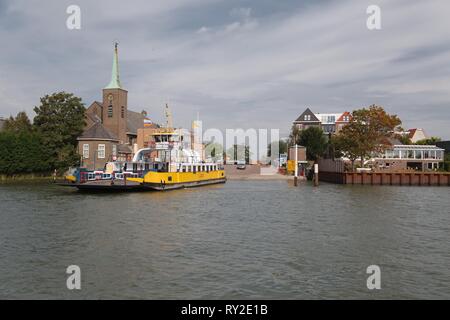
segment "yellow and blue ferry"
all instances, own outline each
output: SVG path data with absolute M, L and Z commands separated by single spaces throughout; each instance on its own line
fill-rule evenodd
M 160 191 L 201 186 L 226 182 L 225 171 L 220 163 L 202 161 L 199 153 L 191 149 L 183 147 L 183 142 L 176 131 L 161 130 L 152 133 L 153 137 L 152 141 L 148 147 L 138 150 L 134 156 L 132 161 L 127 163 L 119 162 L 110 162 L 106 164 L 104 171 L 88 171 L 80 167 L 76 171 L 66 177 L 67 185 L 74 186 L 81 190 L 125 191 L 130 190 L 156 190 Z

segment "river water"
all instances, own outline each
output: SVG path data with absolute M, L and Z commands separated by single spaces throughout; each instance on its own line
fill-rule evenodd
M 323 183 L 316 189 L 306 182 L 297 187 L 286 181 L 228 181 L 227 184 L 160 193 L 156 192 L 118 194 L 85 194 L 72 189 L 45 184 L 0 184 L 0 298 L 129 299 L 313 299 L 450 298 L 450 189 L 445 187 L 343 186 Z M 81 290 L 68 290 L 66 286 L 66 267 L 77 264 L 81 269 Z M 366 267 L 377 264 L 381 270 L 381 290 L 367 290 Z

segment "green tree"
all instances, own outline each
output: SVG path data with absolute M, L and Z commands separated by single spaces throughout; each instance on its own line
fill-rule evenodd
M 42 144 L 42 137 L 38 132 L 28 131 L 17 132 L 11 131 L 4 131 L 0 133 L 0 173 L 8 175 L 32 173 L 44 173 L 50 171 L 49 154 L 49 150 Z
M 34 119 L 34 125 L 39 133 L 42 134 L 43 144 L 47 149 L 52 151 L 51 157 L 53 160 L 51 164 L 53 168 L 63 169 L 77 164 L 79 159 L 76 149 L 77 143 L 77 138 L 82 132 L 85 125 L 85 108 L 81 99 L 70 93 L 62 92 L 51 94 L 40 98 L 41 105 L 34 108 L 36 115 Z
M 398 135 L 397 137 L 400 142 L 404 145 L 411 145 L 412 143 L 411 138 L 410 140 L 409 136 L 405 135 Z
M 370 156 L 374 153 L 379 153 L 384 152 L 387 148 L 391 147 L 391 143 L 390 139 L 396 136 L 395 132 L 400 130 L 401 120 L 395 115 L 389 115 L 381 106 L 371 105 L 368 109 L 364 108 L 353 111 L 351 120 L 347 125 L 343 127 L 339 134 L 344 136 L 345 143 L 343 145 L 347 147 L 341 151 L 346 152 L 357 153 L 361 161 L 361 166 L 364 167 L 364 159 Z
M 22 111 L 17 114 L 16 117 L 11 116 L 5 121 L 3 130 L 13 132 L 19 133 L 17 132 L 30 132 L 32 129 L 32 125 L 26 113 L 27 112 Z
M 301 131 L 297 144 L 306 147 L 306 155 L 308 160 L 315 161 L 322 157 L 324 153 L 327 149 L 327 140 L 322 129 L 318 127 L 313 126 Z
M 219 143 L 213 142 L 209 142 L 211 143 L 207 143 L 205 149 L 205 154 L 207 158 L 209 157 L 214 161 L 220 160 L 223 153 L 223 146 Z
M 235 144 L 227 150 L 226 154 L 233 160 L 245 160 L 246 163 L 249 163 L 250 158 L 251 154 L 249 146 L 245 145 L 239 145 Z
M 437 137 L 433 137 L 429 138 L 420 140 L 415 143 L 417 145 L 436 145 L 436 143 L 441 141 L 441 138 Z
M 272 146 L 278 143 L 278 153 L 280 154 L 287 153 L 288 149 L 288 142 L 285 140 L 278 140 L 280 141 L 270 143 L 268 146 L 267 156 L 270 157 L 271 157 Z
M 360 153 L 358 146 L 351 137 L 351 135 L 339 133 L 331 137 L 330 143 L 333 147 L 334 152 L 333 157 L 336 158 L 347 157 L 351 162 L 351 171 L 353 172 L 355 169 L 355 160 L 359 157 Z
M 289 134 L 288 145 L 290 146 L 294 146 L 296 143 L 297 145 L 301 142 L 299 142 L 301 131 L 298 127 L 294 124 L 291 129 L 290 136 Z
M 444 162 L 443 166 L 445 171 L 450 171 L 450 153 L 445 153 L 444 158 Z

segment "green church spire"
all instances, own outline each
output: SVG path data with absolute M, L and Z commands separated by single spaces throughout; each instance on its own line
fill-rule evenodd
M 112 74 L 110 83 L 104 88 L 107 89 L 114 89 L 121 88 L 121 86 L 119 76 L 118 56 L 118 44 L 119 43 L 115 42 L 115 47 L 113 61 L 112 70 Z

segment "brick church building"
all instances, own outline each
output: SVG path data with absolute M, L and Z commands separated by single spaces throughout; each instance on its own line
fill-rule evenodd
M 136 112 L 128 110 L 127 99 L 128 91 L 122 88 L 119 76 L 118 50 L 116 42 L 114 52 L 111 81 L 102 91 L 102 102 L 94 101 L 86 110 L 86 126 L 83 133 L 78 139 L 78 151 L 81 157 L 81 166 L 91 170 L 102 169 L 108 161 L 130 161 L 137 147 L 136 143 L 137 137 L 137 130 L 146 127 L 157 127 L 153 124 L 150 124 L 146 116 L 146 112 Z

